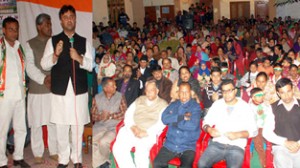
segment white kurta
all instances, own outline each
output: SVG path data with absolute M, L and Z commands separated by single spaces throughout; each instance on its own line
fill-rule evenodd
M 117 135 L 116 140 L 113 147 L 113 153 L 116 160 L 120 168 L 149 168 L 149 152 L 152 146 L 155 144 L 157 136 L 160 135 L 165 126 L 162 122 L 161 118 L 163 111 L 166 109 L 164 108 L 160 111 L 158 121 L 146 130 L 148 136 L 141 138 L 137 138 L 133 133 L 131 129 L 132 125 L 136 125 L 134 119 L 134 114 L 136 110 L 136 104 L 137 103 L 133 102 L 126 111 L 124 121 L 125 126 L 121 128 Z M 135 147 L 135 152 L 134 163 L 131 156 L 130 151 L 132 147 Z M 147 105 L 150 106 L 154 103 L 147 100 Z
M 63 125 L 84 125 L 90 122 L 90 118 L 88 106 L 88 93 L 86 93 L 75 96 L 70 77 L 66 93 L 65 95 L 61 95 L 51 94 L 51 113 L 50 122 Z M 43 57 L 41 61 L 41 65 L 44 70 L 50 70 L 58 62 L 53 62 L 53 56 L 54 50 L 52 44 L 52 38 L 50 38 L 47 43 L 46 46 Z M 92 64 L 93 60 L 92 55 L 92 48 L 90 44 L 86 41 L 86 52 L 83 58 L 83 65 L 80 65 L 80 68 L 85 69 L 92 72 Z M 76 104 L 76 109 L 75 107 Z
M 12 121 L 14 131 L 14 135 L 15 149 L 13 155 L 13 160 L 19 160 L 23 159 L 24 144 L 27 132 L 26 130 L 25 111 L 25 90 L 23 84 L 22 68 L 20 58 L 18 52 L 18 50 L 20 43 L 16 40 L 14 46 L 10 46 L 8 42 L 5 39 L 6 55 L 6 72 L 4 96 L 0 98 L 0 166 L 8 165 L 7 164 L 8 159 L 6 155 L 6 148 L 7 136 L 9 129 L 10 124 Z M 2 60 L 2 51 L 0 46 L 0 60 Z
M 50 98 L 50 93 L 42 94 L 37 94 L 29 93 L 28 96 L 28 101 L 27 105 L 28 113 L 28 121 L 29 127 L 39 127 L 43 125 L 48 125 L 50 121 L 50 116 L 51 108 L 49 108 Z M 41 72 L 35 65 L 34 57 L 32 49 L 28 43 L 27 43 L 25 47 L 26 57 L 26 71 L 29 77 L 36 82 L 41 85 L 43 85 L 46 75 Z

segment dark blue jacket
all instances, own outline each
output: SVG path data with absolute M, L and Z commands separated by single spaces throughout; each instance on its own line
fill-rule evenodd
M 194 100 L 192 99 L 187 102 L 183 104 L 178 100 L 170 104 L 165 110 L 162 115 L 162 122 L 166 125 L 168 125 L 168 130 L 166 140 L 164 146 L 168 149 L 174 152 L 180 153 L 190 149 L 195 151 L 196 143 L 199 137 L 200 133 L 200 122 L 201 110 L 199 104 Z M 184 118 L 184 114 L 187 112 L 191 112 L 191 119 L 186 121 Z

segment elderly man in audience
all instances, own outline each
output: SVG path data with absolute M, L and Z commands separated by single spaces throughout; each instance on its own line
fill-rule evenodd
M 161 120 L 161 116 L 167 105 L 166 101 L 158 97 L 158 89 L 155 81 L 147 81 L 145 85 L 145 96 L 141 96 L 132 103 L 126 112 L 125 116 L 124 121 L 125 126 L 121 128 L 117 136 L 116 141 L 113 147 L 113 153 L 116 160 L 120 168 L 149 168 L 149 152 L 151 148 L 156 142 L 156 138 L 161 132 L 165 126 L 164 125 Z M 135 153 L 134 162 L 131 156 L 130 151 L 132 147 L 135 147 Z
M 93 128 L 93 167 L 97 167 L 100 166 L 100 168 L 109 168 L 110 162 L 109 163 L 110 145 L 111 141 L 115 138 L 115 130 L 116 126 L 124 116 L 124 114 L 127 108 L 125 97 L 123 97 L 121 93 L 116 91 L 116 84 L 114 80 L 110 78 L 105 78 L 102 82 L 103 90 L 101 93 L 96 95 L 93 101 L 92 113 L 93 121 L 95 121 Z

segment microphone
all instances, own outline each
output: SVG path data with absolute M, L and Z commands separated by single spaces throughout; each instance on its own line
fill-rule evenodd
M 71 44 L 71 48 L 73 48 L 74 38 L 75 37 L 71 37 L 69 40 L 70 44 Z

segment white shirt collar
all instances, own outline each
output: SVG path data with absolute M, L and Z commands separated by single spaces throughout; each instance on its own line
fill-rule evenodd
M 15 41 L 14 46 L 11 46 L 5 38 L 4 39 L 6 47 L 14 48 L 14 49 L 19 47 L 20 44 L 18 40 Z
M 293 100 L 294 98 L 293 103 L 293 105 L 298 105 L 299 107 L 299 104 L 296 98 L 294 96 Z M 282 104 L 283 104 L 285 103 L 281 100 L 280 100 L 277 105 L 278 106 Z

